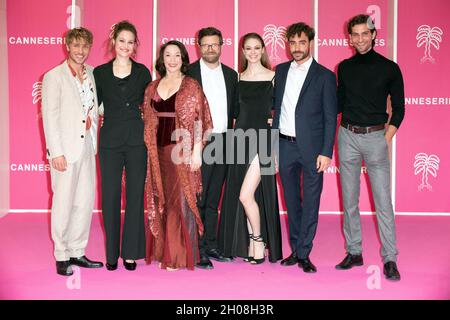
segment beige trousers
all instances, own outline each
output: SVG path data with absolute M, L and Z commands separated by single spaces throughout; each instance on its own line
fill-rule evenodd
M 57 261 L 66 261 L 73 257 L 80 257 L 84 255 L 88 241 L 93 208 L 94 206 L 96 166 L 91 134 L 86 130 L 85 139 L 85 143 L 80 158 L 74 163 L 68 164 L 66 171 L 62 172 L 58 171 L 51 167 L 51 180 L 53 195 L 51 217 L 51 229 L 52 239 L 54 243 L 54 255 Z

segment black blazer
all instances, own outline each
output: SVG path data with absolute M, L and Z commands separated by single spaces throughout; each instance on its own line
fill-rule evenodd
M 337 91 L 336 78 L 334 73 L 318 63 L 313 59 L 296 105 L 295 116 L 296 141 L 303 159 L 314 162 L 319 154 L 331 158 L 333 153 L 333 149 L 336 130 L 337 118 Z M 284 94 L 288 72 L 290 67 L 291 61 L 277 65 L 275 76 L 275 87 L 274 89 L 275 101 L 274 105 L 275 113 L 273 124 L 273 129 L 278 129 L 282 102 Z
M 225 65 L 221 64 L 224 76 L 227 94 L 227 105 L 228 125 L 228 129 L 231 129 L 233 126 L 233 119 L 235 115 L 237 109 L 237 92 L 238 76 L 237 72 Z M 202 87 L 201 71 L 200 66 L 200 62 L 199 60 L 189 65 L 187 75 L 197 80 Z
M 125 95 L 120 88 L 113 72 L 113 59 L 107 63 L 99 66 L 94 69 L 94 74 L 96 85 L 99 106 L 103 102 L 104 116 L 104 121 L 100 131 L 99 146 L 106 148 L 120 147 L 125 144 L 134 146 L 144 144 L 143 135 L 144 125 L 142 120 L 140 107 L 143 102 L 145 89 L 152 78 L 150 72 L 145 65 L 136 62 L 132 60 L 132 69 L 127 84 L 127 89 Z

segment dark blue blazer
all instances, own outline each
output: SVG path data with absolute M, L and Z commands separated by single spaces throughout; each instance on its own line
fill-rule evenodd
M 307 161 L 316 161 L 318 154 L 332 158 L 337 119 L 337 91 L 336 78 L 334 73 L 318 63 L 313 59 L 298 99 L 295 112 L 296 142 L 299 148 L 302 158 Z M 291 61 L 280 64 L 276 67 L 274 94 L 274 106 L 275 112 L 273 124 L 273 128 L 278 129 L 282 102 L 286 84 L 287 75 L 290 67 Z

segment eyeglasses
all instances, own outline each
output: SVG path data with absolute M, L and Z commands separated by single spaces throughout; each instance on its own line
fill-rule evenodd
M 214 44 L 200 44 L 200 47 L 204 50 L 208 50 L 210 48 L 214 49 L 212 50 L 217 50 L 220 46 L 220 44 L 216 43 L 212 43 Z

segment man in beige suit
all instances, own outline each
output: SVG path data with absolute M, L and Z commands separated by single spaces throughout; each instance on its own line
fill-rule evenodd
M 92 67 L 84 64 L 89 54 L 93 38 L 92 33 L 84 28 L 76 28 L 69 31 L 66 36 L 67 60 L 45 74 L 42 87 L 42 112 L 47 153 L 47 157 L 51 164 L 51 181 L 53 193 L 51 220 L 51 232 L 54 243 L 54 255 L 56 259 L 57 274 L 68 276 L 73 274 L 71 265 L 89 268 L 96 268 L 103 267 L 102 263 L 89 260 L 85 255 L 85 250 L 88 240 L 94 202 L 96 165 L 95 160 L 97 141 L 98 115 L 98 105 L 94 78 L 92 72 Z

